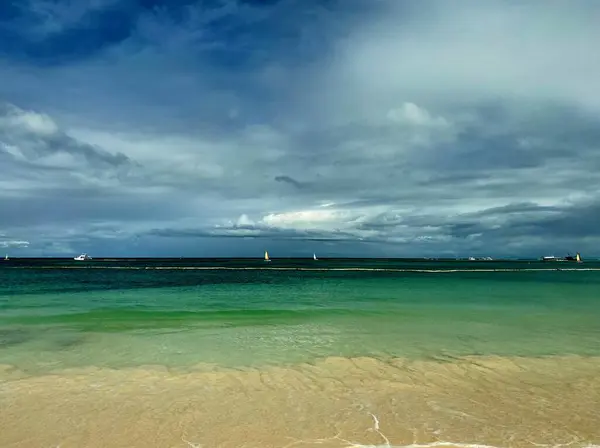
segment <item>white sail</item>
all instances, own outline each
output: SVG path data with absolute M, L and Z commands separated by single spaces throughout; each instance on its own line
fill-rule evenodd
M 313 253 L 313 258 L 316 262 L 317 258 L 316 255 L 317 254 Z
M 267 251 L 265 251 L 264 258 L 265 261 L 267 262 L 271 261 L 270 259 Z

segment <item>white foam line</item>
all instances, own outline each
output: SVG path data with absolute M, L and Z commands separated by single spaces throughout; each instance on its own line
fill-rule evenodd
M 495 446 L 490 445 L 466 443 L 455 443 L 442 441 L 438 441 L 426 444 L 413 443 L 408 445 L 391 445 L 390 440 L 380 431 L 380 422 L 377 416 L 373 413 L 369 413 L 373 420 L 373 426 L 370 430 L 377 432 L 386 443 L 382 445 L 366 445 L 350 441 L 341 437 L 341 432 L 334 436 L 329 438 L 306 440 L 297 439 L 282 448 L 290 448 L 293 446 L 300 444 L 321 444 L 325 442 L 336 440 L 347 444 L 345 448 L 426 448 L 447 447 L 470 448 L 500 448 Z M 583 448 L 600 448 L 591 446 Z
M 190 448 L 202 448 L 202 444 L 195 444 L 187 440 L 182 437 L 182 441 L 186 443 Z
M 557 448 L 566 447 L 571 445 L 580 441 L 581 440 L 575 439 L 574 440 L 568 443 L 552 445 L 546 444 L 541 444 L 531 441 L 527 440 L 528 442 L 537 447 L 548 447 Z
M 390 442 L 388 438 L 380 431 L 379 420 L 375 414 L 371 413 L 370 415 L 372 416 L 374 423 L 373 430 L 379 434 L 382 437 L 386 444 L 385 447 L 390 447 Z
M 386 443 L 382 445 L 366 445 L 350 441 L 341 437 L 341 432 L 333 437 L 320 439 L 304 440 L 298 439 L 282 448 L 289 448 L 298 444 L 321 444 L 328 441 L 337 440 L 347 444 L 345 448 L 438 448 L 445 447 L 468 448 L 501 448 L 496 446 L 476 443 L 462 443 L 442 441 L 438 441 L 427 443 L 415 443 L 404 445 L 391 445 L 390 440 L 380 431 L 380 422 L 377 416 L 373 413 L 369 413 L 373 420 L 373 427 L 369 429 L 378 433 Z M 570 446 L 581 441 L 576 439 L 570 442 L 561 444 L 539 444 L 528 440 L 526 441 L 534 446 L 552 448 L 562 448 Z M 585 444 L 580 448 L 600 448 L 600 445 L 592 444 Z
M 445 442 L 439 441 L 426 444 L 393 445 L 355 445 L 351 448 L 418 448 L 423 448 L 446 447 L 473 448 L 498 448 L 498 447 L 489 445 L 479 444 L 459 443 Z
M 501 448 L 499 447 L 490 445 L 469 443 L 457 443 L 441 441 L 438 441 L 425 444 L 421 444 L 415 443 L 407 445 L 369 445 L 353 444 L 348 448 L 424 448 L 447 447 L 470 448 Z M 552 448 L 559 448 L 569 446 L 578 441 L 575 441 L 564 444 L 540 444 L 529 441 L 533 446 Z M 600 448 L 600 445 L 594 444 L 581 445 L 583 446 L 580 448 Z
M 478 444 L 461 443 L 443 442 L 439 441 L 426 444 L 417 444 L 417 443 L 406 445 L 392 445 L 388 444 L 384 445 L 367 445 L 352 443 L 346 448 L 424 448 L 447 447 L 470 448 L 500 448 L 495 446 L 490 445 Z

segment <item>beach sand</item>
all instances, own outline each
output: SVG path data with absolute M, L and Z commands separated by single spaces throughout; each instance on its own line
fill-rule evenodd
M 314 363 L 252 369 L 227 369 L 205 365 L 184 372 L 157 366 L 122 369 L 91 368 L 59 371 L 48 374 L 28 376 L 7 365 L 0 370 L 0 447 L 204 447 L 316 447 L 438 445 L 459 446 L 470 444 L 506 447 L 556 446 L 562 444 L 577 447 L 600 443 L 600 358 L 572 356 L 538 358 L 482 356 L 425 360 L 330 357 Z

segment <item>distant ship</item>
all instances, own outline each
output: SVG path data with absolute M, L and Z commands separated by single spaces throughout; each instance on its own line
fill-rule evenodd
M 85 261 L 93 259 L 90 257 L 85 253 L 82 254 L 74 258 L 75 261 Z
M 264 260 L 265 262 L 269 262 L 272 260 L 269 257 L 268 253 L 266 250 L 264 256 Z
M 576 253 L 575 257 L 569 255 L 565 257 L 547 256 L 542 257 L 542 261 L 548 262 L 552 261 L 557 262 L 561 262 L 574 261 L 579 263 L 583 262 L 581 258 L 580 253 Z

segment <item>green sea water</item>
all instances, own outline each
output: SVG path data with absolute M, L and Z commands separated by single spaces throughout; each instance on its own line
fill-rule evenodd
M 13 366 L 30 373 L 91 366 L 116 368 L 150 365 L 184 368 L 212 365 L 238 367 L 309 362 L 329 356 L 401 357 L 442 359 L 468 355 L 500 355 L 539 356 L 572 354 L 600 356 L 600 263 L 491 262 L 379 260 L 275 260 L 268 264 L 261 260 L 180 260 L 125 260 L 77 262 L 66 260 L 10 260 L 0 264 L 0 364 Z

